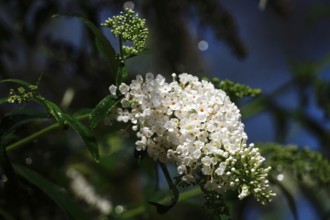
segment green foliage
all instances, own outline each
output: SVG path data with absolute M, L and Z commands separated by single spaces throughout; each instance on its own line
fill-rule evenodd
M 62 112 L 58 106 L 54 103 L 48 100 L 41 96 L 38 90 L 38 86 L 36 85 L 31 84 L 25 81 L 16 79 L 6 79 L 8 80 L 4 80 L 0 81 L 0 83 L 12 83 L 17 84 L 23 86 L 18 87 L 16 91 L 13 89 L 9 89 L 9 94 L 7 100 L 10 103 L 17 103 L 19 104 L 23 102 L 25 103 L 30 102 L 36 102 L 44 106 L 47 110 L 49 114 L 53 116 L 56 120 L 62 124 L 63 124 Z
M 312 88 L 314 91 L 314 95 L 318 105 L 324 110 L 325 116 L 330 117 L 330 100 L 329 96 L 330 92 L 330 84 L 329 80 L 322 78 L 319 74 L 319 72 L 325 69 L 330 67 L 330 54 L 326 54 L 325 56 L 320 59 L 315 61 L 295 62 L 292 63 L 291 66 L 292 73 L 294 77 L 299 84 L 302 90 L 309 88 Z
M 24 104 L 30 102 L 35 102 L 40 104 L 47 110 L 48 116 L 52 116 L 57 122 L 8 146 L 17 138 L 16 133 L 18 129 L 41 118 L 46 119 L 45 114 L 38 112 L 30 115 L 21 112 L 24 117 L 20 120 L 6 127 L 6 131 L 1 134 L 1 144 L 3 152 L 1 158 L 3 163 L 0 170 L 4 168 L 9 179 L 5 184 L 21 184 L 15 175 L 17 174 L 43 191 L 74 219 L 87 219 L 86 215 L 82 210 L 70 197 L 64 189 L 46 179 L 33 170 L 17 165 L 11 166 L 10 162 L 5 149 L 9 151 L 35 140 L 56 128 L 71 127 L 80 136 L 87 146 L 95 161 L 100 161 L 98 144 L 92 130 L 98 126 L 112 111 L 120 103 L 120 98 L 108 95 L 100 101 L 92 111 L 88 111 L 83 114 L 71 115 L 63 112 L 58 105 L 40 95 L 37 86 L 18 79 L 0 80 L 0 83 L 15 83 L 19 87 L 9 90 L 9 97 L 0 99 L 0 104 L 11 103 Z M 141 19 L 131 10 L 127 9 L 124 13 L 107 20 L 101 25 L 110 29 L 115 37 L 119 38 L 120 52 L 118 56 L 111 44 L 99 28 L 88 19 L 78 14 L 55 15 L 54 17 L 63 16 L 68 16 L 77 18 L 83 22 L 93 34 L 97 48 L 106 58 L 111 67 L 112 73 L 116 75 L 116 83 L 117 89 L 121 83 L 127 81 L 128 71 L 125 65 L 125 60 L 142 53 L 145 51 L 148 30 L 145 26 L 145 20 Z M 294 146 L 284 146 L 277 144 L 260 144 L 261 151 L 267 158 L 267 164 L 273 167 L 272 174 L 272 182 L 279 187 L 288 202 L 295 219 L 297 219 L 297 208 L 293 196 L 284 184 L 276 180 L 275 176 L 280 172 L 292 173 L 301 180 L 323 186 L 327 186 L 330 182 L 330 163 L 319 153 L 306 149 L 301 149 Z M 317 72 L 327 64 L 329 64 L 330 57 L 328 56 L 320 61 L 314 62 L 296 63 L 291 66 L 295 77 L 301 84 L 313 86 L 319 105 L 324 108 L 326 112 L 330 112 L 329 96 L 330 90 L 330 83 L 318 77 Z M 91 177 L 95 182 L 99 181 L 103 188 L 109 179 L 112 184 L 118 180 L 130 181 L 133 175 L 129 175 L 136 169 L 131 167 L 133 163 L 131 158 L 124 161 L 116 155 L 105 159 L 107 166 L 98 164 L 94 165 L 83 163 L 89 171 Z M 169 173 L 164 172 L 169 185 L 171 195 L 152 203 L 161 212 L 166 212 L 179 201 L 188 199 L 202 193 L 198 187 L 190 189 L 180 194 L 176 187 L 171 181 Z M 228 80 L 221 80 L 213 77 L 212 81 L 216 87 L 225 91 L 234 101 L 247 96 L 258 96 L 262 91 Z M 229 211 L 222 194 L 212 193 L 205 191 L 206 207 L 210 209 L 213 216 L 220 217 L 229 215 Z M 147 213 L 147 206 L 144 204 L 121 214 L 116 217 L 130 218 Z M 257 110 L 264 109 L 265 103 L 260 101 L 253 106 L 252 116 Z M 127 145 L 112 148 L 112 154 L 115 148 L 127 157 Z M 0 208 L 0 217 L 11 219 L 10 213 Z M 12 111 L 3 116 L 2 119 L 17 116 L 16 112 Z M 89 117 L 89 127 L 85 126 L 81 121 Z M 239 166 L 246 166 L 246 171 L 251 169 L 250 164 L 243 163 Z M 114 178 L 111 172 L 116 170 L 120 170 Z M 213 9 L 209 7 L 202 14 L 209 15 L 208 11 Z M 195 4 L 201 4 L 201 8 L 206 5 L 196 1 Z M 218 17 L 215 13 L 207 18 Z M 121 167 L 130 168 L 129 173 Z M 162 205 L 171 200 L 169 205 Z M 119 169 L 113 165 L 120 164 Z M 134 193 L 139 190 L 134 189 Z
M 0 105 L 8 102 L 8 98 L 7 97 L 5 98 L 0 98 Z
M 251 96 L 253 97 L 261 94 L 261 90 L 259 89 L 255 89 L 245 85 L 233 82 L 234 81 L 226 80 L 221 80 L 218 78 L 215 77 L 211 79 L 211 81 L 215 86 L 215 87 L 220 89 L 226 92 L 226 93 L 231 99 L 234 102 L 241 98 L 249 96 Z
M 27 180 L 34 185 L 39 188 L 57 203 L 57 205 L 67 212 L 70 216 L 72 219 L 81 220 L 87 220 L 88 218 L 84 211 L 72 200 L 64 188 L 58 186 L 46 179 L 36 172 L 28 168 L 18 165 L 14 165 L 14 168 L 18 175 L 19 175 Z
M 5 101 L 11 103 L 16 103 L 29 102 L 33 100 L 31 99 L 38 99 L 42 97 L 38 94 L 38 89 L 37 85 L 34 85 L 29 83 L 22 80 L 14 79 L 7 79 L 5 80 L 1 80 L 0 83 L 13 83 L 21 86 L 16 89 L 17 90 L 11 89 L 10 89 L 8 98 L 2 99 L 2 101 L 0 103 L 5 103 Z
M 146 42 L 148 35 L 148 30 L 145 26 L 145 20 L 140 18 L 137 13 L 130 9 L 126 9 L 125 12 L 121 12 L 120 15 L 109 18 L 103 23 L 101 25 L 105 27 L 109 28 L 115 37 L 119 37 L 121 43 L 130 43 L 134 46 L 128 46 L 124 45 L 119 49 L 122 50 L 121 57 L 124 60 L 128 58 L 136 55 L 144 51 L 146 46 Z
M 298 218 L 298 212 L 296 203 L 293 195 L 281 181 L 277 180 L 277 175 L 284 173 L 296 177 L 298 181 L 306 184 L 313 188 L 318 187 L 323 187 L 327 189 L 330 182 L 330 161 L 323 157 L 321 153 L 310 150 L 306 148 L 300 148 L 294 145 L 283 146 L 279 144 L 273 143 L 266 143 L 268 144 L 259 143 L 260 150 L 267 159 L 266 163 L 273 168 L 270 173 L 271 175 L 271 180 L 279 189 L 284 197 L 285 197 L 289 207 L 295 220 L 299 219 Z
M 268 144 L 259 144 L 260 150 L 263 155 L 267 158 L 267 162 L 273 169 L 272 171 L 275 175 L 279 172 L 289 172 L 296 176 L 299 179 L 309 181 L 313 183 L 318 185 L 327 186 L 330 182 L 330 163 L 327 159 L 323 157 L 321 153 L 310 150 L 306 148 L 298 148 L 297 146 L 293 145 L 284 146 L 279 144 L 270 143 Z
M 67 124 L 76 131 L 76 133 L 80 135 L 84 142 L 87 146 L 94 160 L 98 162 L 100 158 L 98 146 L 97 141 L 91 130 L 86 126 L 81 123 L 78 119 L 71 116 L 67 114 L 64 114 L 63 116 Z
M 35 86 L 23 80 L 15 79 L 6 79 L 4 80 L 0 80 L 0 83 L 12 83 L 26 87 L 29 87 L 37 89 L 35 87 Z
M 126 80 L 128 76 L 128 70 L 124 64 L 123 63 L 119 66 L 118 71 L 116 77 L 116 85 L 118 89 L 120 85 L 120 84 Z M 117 93 L 118 95 L 118 90 Z
M 116 107 L 119 102 L 119 100 L 113 99 L 115 98 L 111 95 L 108 95 L 99 102 L 93 110 L 90 115 L 90 126 L 91 128 L 95 128 L 103 119 L 107 117 L 112 110 Z
M 210 216 L 219 219 L 221 219 L 222 215 L 224 217 L 228 217 L 230 216 L 230 212 L 229 208 L 226 204 L 223 195 L 217 193 L 204 191 L 205 204 L 204 202 L 204 204 L 210 213 Z
M 323 58 L 320 59 L 315 61 L 293 62 L 291 64 L 291 69 L 294 77 L 300 82 L 310 84 L 308 83 L 312 83 L 318 78 L 318 74 L 321 70 L 330 65 L 330 54 L 326 54 Z
M 323 187 L 326 189 L 330 182 L 330 161 L 323 157 L 321 153 L 313 151 L 307 148 L 300 148 L 294 145 L 283 146 L 279 144 L 273 143 L 261 143 L 258 145 L 260 148 L 260 150 L 263 154 L 267 158 L 266 163 L 273 168 L 271 172 L 271 180 L 280 190 L 283 196 L 285 197 L 289 207 L 295 220 L 298 220 L 298 212 L 296 203 L 293 195 L 281 181 L 277 180 L 277 175 L 284 173 L 297 178 L 300 182 L 308 185 L 313 188 Z
M 91 127 L 94 128 L 98 125 L 100 121 L 107 117 L 111 110 L 118 104 L 120 100 L 116 100 L 114 97 L 108 96 L 101 101 L 92 111 L 82 115 L 74 116 L 64 113 L 58 105 L 40 95 L 37 86 L 21 80 L 15 79 L 0 80 L 0 83 L 13 83 L 19 86 L 17 89 L 10 89 L 8 98 L 1 98 L 0 104 L 9 103 L 22 103 L 35 102 L 43 106 L 51 116 L 58 122 L 13 143 L 12 142 L 16 139 L 15 135 L 17 129 L 33 121 L 39 117 L 28 117 L 15 123 L 1 135 L 1 146 L 9 151 L 26 144 L 42 136 L 56 128 L 68 126 L 74 129 L 78 135 L 82 138 L 95 161 L 100 161 L 98 145 L 97 141 L 91 129 L 84 125 L 81 120 L 89 117 Z M 62 208 L 74 219 L 87 219 L 86 214 L 82 212 L 78 206 L 72 201 L 63 189 L 45 179 L 37 173 L 21 166 L 15 165 L 15 171 L 21 176 L 42 190 Z M 127 78 L 128 72 L 124 64 L 124 60 L 119 60 L 113 48 L 110 43 L 99 28 L 86 18 L 76 14 L 68 14 L 64 16 L 72 16 L 81 20 L 91 31 L 95 38 L 96 46 L 107 59 L 113 72 L 117 74 L 116 83 L 119 85 Z M 6 176 L 10 177 L 10 184 L 18 183 L 15 179 L 15 173 L 5 156 L 3 160 Z M 129 36 L 123 35 L 121 40 L 131 40 L 135 45 L 134 49 L 141 53 L 145 46 L 141 44 L 143 39 L 131 38 Z M 121 50 L 126 51 L 127 55 L 124 59 L 137 54 L 129 47 L 122 46 Z M 130 24 L 137 22 L 137 17 L 133 17 Z M 0 215 L 7 218 L 7 213 L 1 211 Z M 138 28 L 132 31 L 138 31 L 139 28 L 137 23 L 134 27 Z M 10 116 L 14 112 L 9 112 L 6 116 Z M 61 16 L 56 14 L 54 17 Z
M 16 92 L 14 89 L 10 89 L 9 93 L 8 102 L 11 103 L 15 103 L 30 102 L 35 95 L 34 93 L 33 95 L 33 90 L 31 91 L 26 92 L 24 87 L 19 87 Z
M 63 117 L 63 113 L 59 106 L 58 106 L 54 103 L 46 99 L 41 99 L 41 104 L 43 104 L 46 109 L 47 109 L 48 113 L 54 117 L 56 121 L 60 123 L 63 127 L 65 121 Z
M 111 44 L 99 28 L 89 20 L 85 17 L 78 14 L 57 14 L 52 17 L 54 18 L 62 16 L 66 16 L 78 18 L 80 20 L 86 25 L 93 34 L 94 36 L 96 45 L 99 50 L 106 58 L 110 66 L 113 73 L 117 72 L 118 65 L 118 61 L 116 58 L 116 53 Z
M 17 102 L 17 103 L 34 101 L 44 106 L 49 114 L 52 115 L 61 126 L 68 125 L 76 131 L 78 135 L 80 135 L 83 140 L 87 146 L 91 154 L 95 161 L 99 161 L 99 152 L 97 143 L 96 139 L 89 128 L 83 124 L 76 118 L 69 115 L 70 114 L 63 113 L 59 106 L 43 97 L 39 94 L 37 86 L 33 85 L 21 80 L 14 80 L 12 79 L 8 80 L 4 80 L 0 82 L 9 82 L 18 84 L 23 85 L 29 89 L 29 91 L 23 87 L 19 87 L 15 93 L 12 88 L 9 93 L 8 102 L 12 103 Z M 18 122 L 18 124 L 15 124 L 7 135 L 2 137 L 3 139 L 8 141 L 10 135 L 14 132 L 16 127 L 20 126 L 22 122 Z M 31 141 L 31 139 L 28 140 Z

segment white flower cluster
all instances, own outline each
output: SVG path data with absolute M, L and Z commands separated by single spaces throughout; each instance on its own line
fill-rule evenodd
M 122 83 L 117 90 L 124 96 L 121 100 L 121 106 L 117 111 L 117 121 L 133 123 L 132 129 L 137 132 L 138 139 L 136 146 L 137 151 L 146 150 L 153 159 L 162 163 L 173 162 L 177 165 L 178 172 L 181 176 L 182 181 L 189 184 L 199 184 L 206 190 L 221 193 L 228 190 L 238 190 L 240 199 L 253 193 L 257 200 L 263 203 L 270 201 L 271 197 L 275 195 L 269 188 L 267 177 L 270 168 L 262 168 L 263 158 L 253 144 L 246 145 L 247 136 L 244 130 L 244 126 L 240 119 L 239 109 L 230 100 L 224 91 L 215 88 L 213 84 L 203 80 L 199 81 L 197 77 L 184 73 L 177 76 L 173 73 L 173 81 L 169 83 L 165 82 L 165 78 L 160 75 L 155 76 L 151 73 L 147 73 L 145 79 L 139 75 L 129 85 Z M 111 94 L 116 95 L 117 87 L 113 85 L 109 87 Z
M 76 195 L 79 198 L 83 200 L 89 205 L 96 208 L 100 211 L 101 214 L 106 215 L 110 214 L 112 210 L 112 203 L 106 199 L 98 195 L 92 185 L 88 182 L 84 176 L 74 169 L 70 167 L 67 171 L 67 176 L 72 180 L 71 183 L 71 187 L 73 191 Z

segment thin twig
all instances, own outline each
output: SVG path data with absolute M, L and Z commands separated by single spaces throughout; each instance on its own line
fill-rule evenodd
M 57 122 L 34 133 L 16 142 L 5 147 L 6 151 L 9 152 L 27 144 L 48 133 L 49 133 L 54 130 L 61 127 L 61 124 Z M 90 113 L 86 114 L 76 117 L 76 119 L 81 120 L 83 120 L 89 117 Z

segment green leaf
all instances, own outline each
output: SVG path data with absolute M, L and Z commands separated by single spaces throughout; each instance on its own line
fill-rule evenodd
M 63 116 L 70 127 L 74 129 L 81 137 L 87 146 L 93 158 L 96 162 L 98 162 L 100 158 L 99 154 L 98 145 L 96 139 L 92 133 L 92 131 L 78 120 L 75 118 L 67 114 L 63 114 Z
M 89 108 L 85 108 L 81 109 L 71 115 L 74 117 L 78 117 L 89 114 L 91 113 L 93 109 Z
M 246 97 L 247 96 L 251 96 L 253 97 L 258 95 L 261 94 L 261 90 L 260 89 L 252 88 L 251 87 L 228 80 L 221 80 L 216 86 L 220 89 L 226 92 L 229 97 L 233 100 L 237 100 L 240 98 Z
M 56 14 L 51 17 L 55 18 L 61 16 L 66 16 L 73 17 L 77 18 L 83 22 L 89 29 L 94 34 L 95 40 L 96 45 L 98 49 L 107 59 L 114 74 L 115 73 L 117 72 L 118 64 L 116 57 L 116 53 L 108 39 L 107 39 L 103 33 L 98 27 L 85 17 L 78 14 L 72 13 L 74 14 Z
M 6 80 L 1 80 L 0 83 L 6 83 L 10 82 L 8 83 L 13 83 L 21 85 L 26 87 L 33 86 L 33 85 L 25 81 L 17 79 L 4 79 Z
M 60 108 L 54 103 L 40 96 L 36 96 L 33 100 L 44 105 L 48 111 L 56 120 L 58 122 L 62 124 L 64 123 L 63 116 L 62 116 L 63 114 Z M 7 79 L 5 80 L 1 80 L 0 83 L 4 83 L 7 82 L 19 84 L 24 86 L 27 87 L 35 86 L 25 81 L 16 79 Z M 0 99 L 0 104 L 2 104 L 2 102 L 6 102 L 7 100 L 7 98 L 3 99 Z
M 90 115 L 90 126 L 91 128 L 95 128 L 100 122 L 101 121 L 112 111 L 119 102 L 119 100 L 115 100 L 113 96 L 112 95 L 108 95 L 99 102 L 93 110 L 91 114 Z
M 21 176 L 34 185 L 39 188 L 45 193 L 53 200 L 55 201 L 57 205 L 67 212 L 73 219 L 80 220 L 86 220 L 88 219 L 86 215 L 82 209 L 69 197 L 65 189 L 60 187 L 46 179 L 36 172 L 32 170 L 22 166 L 15 164 L 17 165 L 13 165 L 15 170 L 17 174 Z
M 64 114 L 60 108 L 59 107 L 59 106 L 52 102 L 48 100 L 44 99 L 43 100 L 39 100 L 46 108 L 50 114 L 54 117 L 56 121 L 60 123 L 63 126 L 65 121 L 63 117 Z
M 120 85 L 120 84 L 126 80 L 128 76 L 128 70 L 126 66 L 122 63 L 119 66 L 118 71 L 116 77 L 116 85 L 118 89 Z
M 301 62 L 294 62 L 290 64 L 290 69 L 293 74 L 301 83 L 305 83 L 309 84 L 313 82 L 318 78 L 317 74 L 321 71 L 330 66 L 330 53 L 329 53 L 325 55 L 325 56 L 318 60 L 312 60 Z
M 3 104 L 8 103 L 8 98 L 1 98 L 0 101 L 0 105 Z

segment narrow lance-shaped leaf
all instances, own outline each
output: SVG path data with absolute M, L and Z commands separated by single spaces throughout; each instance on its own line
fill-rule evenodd
M 57 205 L 67 212 L 73 219 L 80 220 L 86 220 L 88 219 L 86 215 L 82 209 L 69 197 L 64 188 L 62 188 L 58 186 L 46 179 L 36 172 L 32 170 L 22 166 L 15 164 L 14 168 L 17 174 L 21 176 L 37 187 L 39 188 L 45 193 L 53 200 L 55 201 Z
M 118 63 L 116 59 L 116 53 L 111 44 L 109 41 L 98 27 L 85 17 L 78 14 L 72 13 L 74 14 L 57 14 L 52 17 L 55 18 L 61 16 L 68 16 L 77 18 L 81 20 L 89 29 L 94 35 L 97 47 L 100 51 L 107 59 L 112 69 L 113 73 L 117 73 Z
M 111 95 L 108 95 L 99 102 L 93 110 L 91 114 L 90 115 L 90 126 L 91 128 L 95 128 L 106 116 L 110 113 L 119 102 L 119 100 L 113 99 L 115 98 Z
M 99 154 L 98 145 L 96 139 L 92 133 L 92 131 L 78 120 L 75 118 L 67 114 L 63 114 L 63 116 L 66 121 L 71 128 L 72 128 L 80 135 L 84 142 L 87 146 L 94 160 L 98 162 L 100 158 Z
M 40 102 L 45 106 L 49 113 L 50 114 L 54 117 L 56 121 L 60 123 L 62 125 L 64 124 L 64 120 L 63 113 L 59 106 L 54 103 L 50 101 L 45 99 L 41 99 Z
M 3 104 L 8 103 L 8 98 L 1 98 L 0 101 L 0 105 Z
M 0 80 L 0 83 L 13 83 L 21 85 L 27 87 L 31 86 L 33 85 L 25 81 L 17 79 L 6 79 L 4 80 Z

